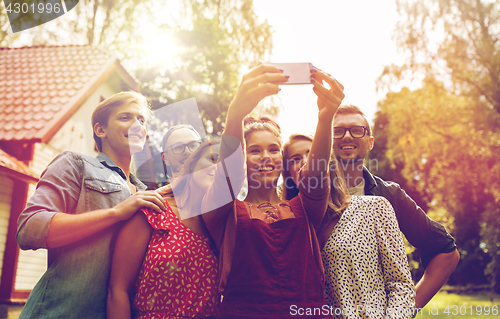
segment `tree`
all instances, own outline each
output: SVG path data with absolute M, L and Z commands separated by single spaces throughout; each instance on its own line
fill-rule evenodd
M 9 34 L 10 26 L 9 20 L 6 11 L 3 0 L 1 3 L 0 1 L 0 47 L 7 47 L 14 41 L 19 37 L 19 34 Z
M 421 89 L 413 91 L 405 88 L 396 93 L 389 93 L 384 101 L 380 102 L 374 133 L 378 141 L 377 123 L 379 118 L 388 118 L 387 123 L 383 127 L 387 150 L 385 154 L 392 166 L 401 168 L 400 174 L 404 177 L 408 186 L 420 193 L 425 202 L 429 203 L 429 214 L 446 225 L 453 232 L 458 247 L 462 254 L 463 259 L 453 279 L 458 283 L 487 283 L 481 273 L 492 256 L 486 254 L 486 243 L 481 234 L 486 220 L 484 215 L 488 208 L 499 201 L 498 185 L 500 185 L 500 163 L 496 155 L 500 149 L 500 131 L 494 125 L 500 116 L 494 111 L 477 112 L 485 107 L 476 101 L 446 91 L 443 84 L 428 78 Z M 498 224 L 489 218 L 490 226 Z
M 206 129 L 209 133 L 218 134 L 222 131 L 227 109 L 238 87 L 240 74 L 261 59 L 267 59 L 272 49 L 272 40 L 271 27 L 266 21 L 260 22 L 254 11 L 252 0 L 210 0 L 206 1 L 188 0 L 181 1 L 181 11 L 166 17 L 164 11 L 165 5 L 149 0 L 81 0 L 73 10 L 67 13 L 66 19 L 57 19 L 57 30 L 47 30 L 39 36 L 36 34 L 23 42 L 24 45 L 43 44 L 89 44 L 104 47 L 116 55 L 126 67 L 141 83 L 141 92 L 152 100 L 153 108 L 195 97 Z M 181 51 L 170 64 L 149 65 L 145 50 L 142 45 L 149 32 L 172 33 Z M 153 121 L 152 130 L 163 133 L 167 127 L 184 122 L 190 115 L 180 113 L 164 121 Z M 151 136 L 152 147 L 151 152 L 157 155 L 158 138 L 156 133 Z M 272 104 L 263 104 L 263 108 L 276 115 L 279 108 Z M 76 5 L 79 0 L 65 0 L 66 6 Z M 36 29 L 43 30 L 43 25 Z M 160 37 L 155 41 L 163 41 Z
M 395 30 L 394 38 L 399 48 L 409 55 L 404 65 L 392 65 L 385 68 L 378 81 L 379 88 L 389 89 L 389 93 L 379 106 L 374 133 L 386 136 L 386 155 L 392 167 L 402 167 L 401 174 L 410 186 L 414 187 L 429 204 L 429 212 L 449 223 L 463 258 L 452 278 L 458 283 L 487 282 L 479 276 L 485 268 L 494 289 L 500 292 L 500 254 L 498 229 L 500 225 L 497 217 L 500 200 L 500 161 L 497 155 L 500 150 L 500 46 L 499 40 L 500 20 L 500 3 L 493 1 L 467 0 L 441 0 L 407 1 L 399 0 L 397 4 L 401 18 Z M 377 122 L 380 118 L 383 124 L 384 133 L 377 132 Z M 413 89 L 399 88 L 410 84 Z
M 66 45 L 70 44 L 89 45 L 97 45 L 110 50 L 121 60 L 125 60 L 139 57 L 140 55 L 137 49 L 142 43 L 142 35 L 139 27 L 142 22 L 151 20 L 155 10 L 161 11 L 164 5 L 150 0 L 65 0 L 67 11 L 66 16 L 56 19 L 54 24 L 49 27 L 43 23 L 22 38 L 22 42 L 17 42 L 12 39 L 8 42 L 0 42 L 1 46 L 16 45 Z M 5 38 L 3 30 L 9 26 L 6 13 L 2 10 L 0 20 L 2 24 L 1 35 Z M 35 17 L 26 16 L 25 19 L 35 19 Z
M 155 107 L 192 97 L 196 98 L 203 120 L 208 131 L 213 134 L 221 133 L 227 109 L 239 84 L 239 75 L 246 69 L 255 64 L 260 59 L 264 59 L 271 53 L 272 45 L 271 26 L 266 22 L 259 22 L 253 10 L 253 1 L 249 0 L 230 1 L 226 0 L 214 0 L 201 2 L 192 0 L 186 0 L 184 4 L 184 16 L 175 28 L 174 37 L 178 46 L 182 48 L 181 53 L 176 57 L 174 65 L 164 66 L 155 66 L 142 70 L 136 74 L 143 84 L 143 93 L 153 98 L 153 106 Z M 271 105 L 271 112 L 276 111 Z M 178 123 L 168 123 L 174 125 Z
M 397 7 L 401 18 L 395 29 L 394 38 L 398 47 L 409 54 L 408 58 L 405 64 L 401 66 L 394 65 L 386 67 L 379 80 L 380 87 L 389 87 L 411 77 L 421 79 L 426 76 L 431 76 L 447 84 L 447 89 L 474 98 L 480 97 L 486 101 L 485 106 L 500 112 L 500 57 L 499 53 L 500 3 L 496 1 L 464 0 L 397 0 Z
M 266 22 L 259 22 L 253 10 L 253 2 L 249 0 L 214 0 L 201 2 L 192 0 L 185 0 L 182 12 L 173 26 L 163 25 L 165 33 L 170 31 L 176 44 L 180 49 L 180 53 L 173 58 L 173 63 L 166 65 L 154 65 L 138 70 L 136 74 L 142 85 L 141 92 L 152 100 L 154 110 L 171 103 L 195 97 L 206 131 L 210 134 L 216 135 L 222 132 L 228 106 L 237 90 L 239 83 L 240 74 L 250 67 L 256 64 L 259 59 L 266 59 L 272 48 L 271 26 Z M 156 123 L 151 130 L 162 133 L 170 126 L 183 123 L 191 123 L 188 119 L 193 116 L 192 112 L 176 111 Z M 269 113 L 276 114 L 280 108 L 268 99 L 261 107 Z M 152 143 L 151 154 L 159 154 L 161 134 Z M 156 181 L 163 182 L 162 170 L 153 169 Z M 151 166 L 157 168 L 162 166 L 160 156 L 155 156 Z
M 226 110 L 238 85 L 239 75 L 260 59 L 267 59 L 272 49 L 272 40 L 271 27 L 266 21 L 260 22 L 253 9 L 253 0 L 212 0 L 208 1 L 186 0 L 181 1 L 182 10 L 171 17 L 165 17 L 164 5 L 148 0 L 65 0 L 66 7 L 73 8 L 64 19 L 56 19 L 58 27 L 49 29 L 42 25 L 36 29 L 44 31 L 31 34 L 23 40 L 23 45 L 58 44 L 83 44 L 98 45 L 112 51 L 121 61 L 142 83 L 142 92 L 152 99 L 155 107 L 196 96 L 205 125 L 210 132 L 221 133 Z M 173 33 L 178 45 L 183 49 L 171 65 L 148 65 L 142 44 L 152 30 Z M 278 111 L 278 107 L 271 105 L 266 108 L 275 115 Z

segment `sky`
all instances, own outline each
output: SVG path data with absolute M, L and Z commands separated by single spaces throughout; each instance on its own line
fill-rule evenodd
M 377 102 L 383 98 L 385 93 L 377 93 L 375 81 L 381 73 L 385 65 L 400 64 L 404 61 L 403 55 L 398 53 L 395 45 L 391 38 L 398 18 L 395 0 L 355 0 L 351 1 L 329 0 L 288 1 L 282 0 L 254 0 L 255 11 L 259 19 L 266 20 L 273 28 L 273 51 L 270 62 L 310 62 L 335 77 L 345 87 L 343 103 L 356 105 L 364 111 L 372 125 L 376 110 Z M 317 121 L 316 95 L 312 92 L 312 85 L 285 85 L 279 94 L 283 107 L 278 119 L 284 138 L 295 132 L 314 131 Z

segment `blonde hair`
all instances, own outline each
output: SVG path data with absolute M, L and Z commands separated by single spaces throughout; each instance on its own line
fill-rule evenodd
M 341 216 L 343 210 L 348 207 L 351 201 L 351 195 L 349 194 L 347 186 L 343 172 L 340 167 L 338 160 L 333 156 L 330 160 L 330 180 L 331 184 L 330 191 L 330 196 L 329 196 L 327 213 L 325 216 L 328 220 L 336 216 Z
M 151 110 L 146 98 L 142 94 L 132 91 L 127 92 L 123 92 L 117 93 L 106 99 L 100 103 L 94 111 L 91 118 L 92 120 L 92 130 L 95 126 L 98 123 L 104 126 L 108 125 L 109 118 L 112 112 L 118 107 L 132 103 L 136 103 L 145 114 L 148 118 L 151 114 Z M 101 153 L 102 149 L 102 142 L 100 138 L 94 132 L 93 136 L 95 143 L 95 150 Z

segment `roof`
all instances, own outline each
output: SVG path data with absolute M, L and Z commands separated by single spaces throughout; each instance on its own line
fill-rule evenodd
M 12 177 L 19 179 L 36 182 L 38 181 L 39 177 L 24 163 L 0 149 L 0 172 L 3 172 Z
M 19 141 L 42 142 L 47 143 L 62 126 L 99 86 L 107 80 L 114 72 L 118 72 L 120 76 L 129 87 L 138 90 L 138 84 L 122 67 L 117 59 L 104 49 L 94 46 L 37 46 L 18 48 L 0 48 L 0 141 Z

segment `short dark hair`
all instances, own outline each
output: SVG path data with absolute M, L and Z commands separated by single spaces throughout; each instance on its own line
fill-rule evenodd
M 314 137 L 314 133 L 303 134 L 297 133 L 290 135 L 288 141 L 284 144 L 283 151 L 283 162 L 284 164 L 282 173 L 283 181 L 284 179 L 283 186 L 283 200 L 290 200 L 299 194 L 298 186 L 294 183 L 290 174 L 290 169 L 289 164 L 290 158 L 289 149 L 292 143 L 299 141 L 306 141 L 313 142 Z M 289 183 L 291 180 L 291 186 Z

